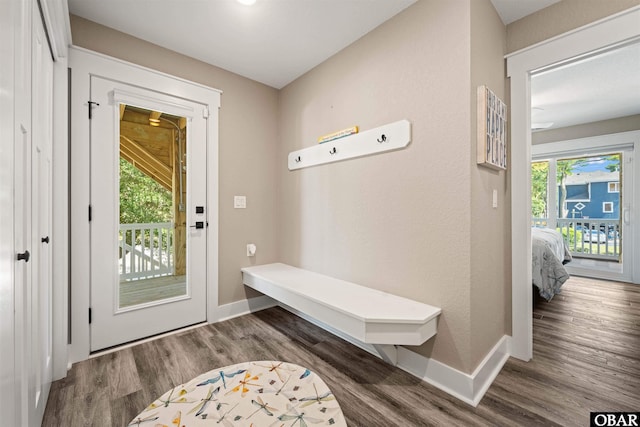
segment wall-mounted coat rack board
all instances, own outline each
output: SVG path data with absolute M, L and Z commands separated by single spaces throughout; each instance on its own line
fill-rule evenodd
M 411 140 L 411 123 L 407 120 L 402 120 L 369 130 L 289 153 L 288 158 L 288 169 L 292 170 L 369 155 L 403 148 L 407 146 Z

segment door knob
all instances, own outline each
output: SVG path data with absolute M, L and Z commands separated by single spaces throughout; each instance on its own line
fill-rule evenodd
M 47 237 L 41 238 L 41 242 L 43 243 L 47 243 L 48 244 L 50 240 L 49 236 L 45 236 Z
M 30 256 L 30 254 L 28 250 L 27 250 L 23 253 L 18 253 L 17 255 L 17 259 L 18 261 L 23 260 L 26 262 L 29 262 Z

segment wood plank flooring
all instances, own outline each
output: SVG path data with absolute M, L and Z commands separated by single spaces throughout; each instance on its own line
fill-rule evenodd
M 43 422 L 43 426 L 124 426 L 153 400 L 172 387 L 209 370 L 249 360 L 284 360 L 310 368 L 327 383 L 337 397 L 350 426 L 532 426 L 588 426 L 590 411 L 640 411 L 640 286 L 573 277 L 564 285 L 562 293 L 549 302 L 537 302 L 534 308 L 534 359 L 527 363 L 510 358 L 478 406 L 474 408 L 287 312 L 277 307 L 212 325 L 206 325 L 75 364 L 64 379 L 53 383 Z

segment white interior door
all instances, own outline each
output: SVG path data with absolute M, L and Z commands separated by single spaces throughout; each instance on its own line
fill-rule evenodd
M 31 242 L 32 231 L 31 226 L 31 152 L 32 145 L 31 134 L 24 124 L 20 122 L 14 145 L 14 183 L 15 187 L 14 212 L 15 223 L 14 244 L 17 253 L 14 273 L 15 281 L 15 334 L 14 341 L 16 355 L 14 367 L 14 371 L 20 404 L 15 407 L 17 418 L 27 425 L 31 417 L 29 411 L 33 397 L 30 393 L 31 389 L 30 382 L 32 377 L 29 346 L 30 328 L 29 322 L 31 315 L 29 303 L 31 299 L 32 279 L 32 268 L 33 264 Z
M 92 75 L 91 84 L 90 156 L 91 160 L 90 207 L 91 274 L 90 348 L 95 351 L 193 324 L 206 320 L 207 182 L 206 177 L 207 141 L 206 108 L 200 104 Z M 132 197 L 129 184 L 138 179 L 155 188 L 163 187 L 171 193 L 171 208 L 175 212 L 169 221 L 138 222 L 151 210 L 160 209 L 161 201 L 148 201 L 154 198 L 136 186 Z M 157 134 L 157 129 L 174 132 L 169 139 Z M 135 201 L 135 192 L 145 195 L 144 200 Z M 140 114 L 148 114 L 150 120 L 139 121 Z M 138 118 L 127 122 L 129 114 Z M 128 202 L 121 204 L 126 195 Z
M 52 319 L 52 254 L 50 247 L 52 220 L 52 187 L 53 89 L 53 64 L 41 18 L 36 15 L 33 20 L 32 95 L 32 146 L 31 159 L 32 177 L 31 208 L 32 216 L 31 221 L 32 281 L 28 304 L 29 327 L 28 342 L 29 353 L 27 361 L 29 367 L 28 398 L 30 425 L 40 425 L 43 416 L 52 379 Z

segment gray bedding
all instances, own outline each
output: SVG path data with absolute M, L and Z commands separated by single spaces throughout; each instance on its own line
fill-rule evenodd
M 552 299 L 555 294 L 559 293 L 562 285 L 570 277 L 563 264 L 571 260 L 571 256 L 561 234 L 555 230 L 543 228 L 532 228 L 532 269 L 533 283 L 538 289 L 540 295 L 548 301 Z

